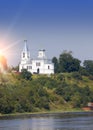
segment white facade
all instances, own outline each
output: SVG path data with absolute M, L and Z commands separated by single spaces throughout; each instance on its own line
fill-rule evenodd
M 45 50 L 39 50 L 37 59 L 31 59 L 29 49 L 28 51 L 27 42 L 26 40 L 24 41 L 25 43 L 23 50 L 21 54 L 21 61 L 19 65 L 19 72 L 23 71 L 22 70 L 22 69 L 26 69 L 33 74 L 35 73 L 40 74 L 54 74 L 54 65 L 51 60 L 47 59 L 46 55 L 45 54 Z

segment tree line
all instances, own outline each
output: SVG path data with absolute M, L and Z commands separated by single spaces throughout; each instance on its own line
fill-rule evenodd
M 52 58 L 52 62 L 54 63 L 54 69 L 55 73 L 59 73 L 70 72 L 75 72 L 76 71 L 82 74 L 83 75 L 93 75 L 93 60 L 84 60 L 82 67 L 81 65 L 81 61 L 79 59 L 75 58 L 72 56 L 72 52 L 71 51 L 67 52 L 69 51 L 63 51 L 63 53 L 59 55 L 59 58 L 55 57 Z

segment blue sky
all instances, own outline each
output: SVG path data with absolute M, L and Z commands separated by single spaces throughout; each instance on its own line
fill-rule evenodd
M 70 50 L 73 52 L 73 56 L 80 59 L 82 62 L 87 59 L 89 59 L 93 60 L 93 0 L 0 0 L 0 48 L 4 50 L 4 54 L 6 57 L 9 65 L 13 65 L 13 66 L 17 65 L 20 61 L 20 54 L 23 47 L 23 43 L 24 39 L 28 39 L 28 45 L 30 49 L 31 55 L 31 57 L 36 57 L 37 55 L 37 51 L 40 49 L 46 49 L 46 53 L 49 58 L 51 58 L 54 56 L 58 57 L 62 52 L 64 50 Z

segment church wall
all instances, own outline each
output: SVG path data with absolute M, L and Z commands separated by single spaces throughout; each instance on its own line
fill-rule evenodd
M 19 71 L 21 72 L 22 69 L 27 69 L 29 72 L 34 73 L 38 73 L 38 72 L 37 72 L 39 68 L 39 72 L 41 74 L 49 74 L 54 73 L 54 68 L 53 64 L 44 64 L 44 62 L 43 61 L 39 62 L 40 61 L 36 60 L 31 63 L 33 64 L 23 64 L 22 66 L 22 64 L 18 67 L 20 68 Z M 40 63 L 40 67 L 38 64 L 36 63 Z

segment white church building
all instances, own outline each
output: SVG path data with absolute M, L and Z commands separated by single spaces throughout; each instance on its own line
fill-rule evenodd
M 36 59 L 32 59 L 30 56 L 30 52 L 27 46 L 27 40 L 24 40 L 24 47 L 22 52 L 21 53 L 21 60 L 19 66 L 19 72 L 23 71 L 21 70 L 23 69 L 27 69 L 27 71 L 31 72 L 33 74 L 54 74 L 54 63 L 53 65 L 52 60 L 48 59 L 47 58 L 45 54 L 45 50 L 40 50 L 38 51 L 38 55 Z

